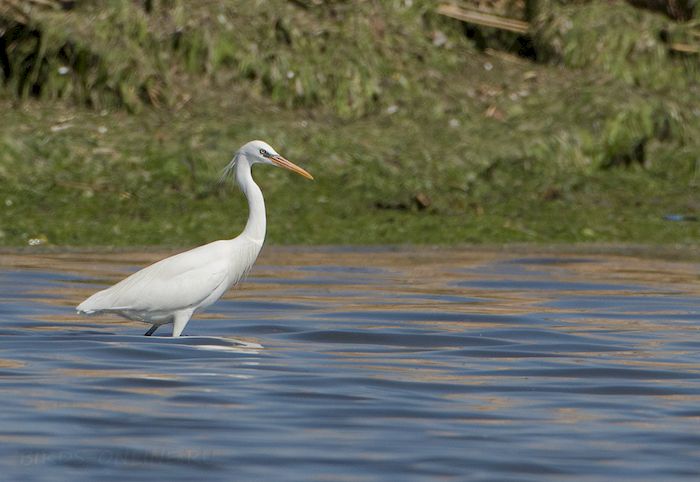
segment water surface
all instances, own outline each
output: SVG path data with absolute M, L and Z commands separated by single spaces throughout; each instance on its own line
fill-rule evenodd
M 700 265 L 695 262 L 618 255 L 578 255 L 462 250 L 325 249 L 267 249 L 246 283 L 190 322 L 182 339 L 168 339 L 166 327 L 150 338 L 142 336 L 148 326 L 107 316 L 88 318 L 75 316 L 73 306 L 94 291 L 161 257 L 163 253 L 0 255 L 0 463 L 4 480 L 136 480 L 156 475 L 163 480 L 468 480 L 489 481 L 630 480 L 700 480 Z

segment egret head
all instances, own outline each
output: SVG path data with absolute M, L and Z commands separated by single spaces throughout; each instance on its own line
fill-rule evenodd
M 250 164 L 260 163 L 273 165 L 287 169 L 297 173 L 309 179 L 313 179 L 312 175 L 302 168 L 289 161 L 280 155 L 268 144 L 259 140 L 255 140 L 245 144 L 239 151 L 237 155 L 244 156 Z

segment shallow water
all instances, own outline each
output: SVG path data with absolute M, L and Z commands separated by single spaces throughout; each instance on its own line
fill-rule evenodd
M 700 480 L 700 264 L 635 256 L 514 253 L 466 250 L 326 250 L 267 249 L 246 283 L 190 322 L 182 339 L 170 339 L 167 326 L 149 338 L 141 336 L 148 326 L 110 317 L 85 318 L 74 315 L 74 306 L 87 295 L 163 255 L 154 253 L 0 255 L 0 463 L 3 480 L 137 480 L 157 474 L 160 480 L 476 480 L 480 481 L 639 480 Z

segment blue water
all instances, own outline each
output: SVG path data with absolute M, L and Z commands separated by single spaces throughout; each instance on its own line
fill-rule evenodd
M 169 339 L 167 326 L 152 337 L 142 337 L 148 326 L 111 317 L 78 318 L 73 307 L 87 295 L 160 256 L 155 254 L 57 254 L 0 256 L 0 479 L 5 480 L 209 480 L 289 480 L 662 481 L 700 480 L 700 264 L 616 255 L 561 255 L 435 250 L 328 250 L 267 249 L 247 282 L 189 324 L 182 339 Z

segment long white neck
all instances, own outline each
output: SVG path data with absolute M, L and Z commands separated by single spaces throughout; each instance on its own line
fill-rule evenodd
M 246 197 L 249 205 L 249 214 L 247 222 L 242 234 L 253 241 L 262 245 L 266 232 L 266 216 L 264 199 L 261 190 L 252 178 L 250 163 L 243 156 L 236 164 L 236 168 L 235 172 L 236 180 Z

